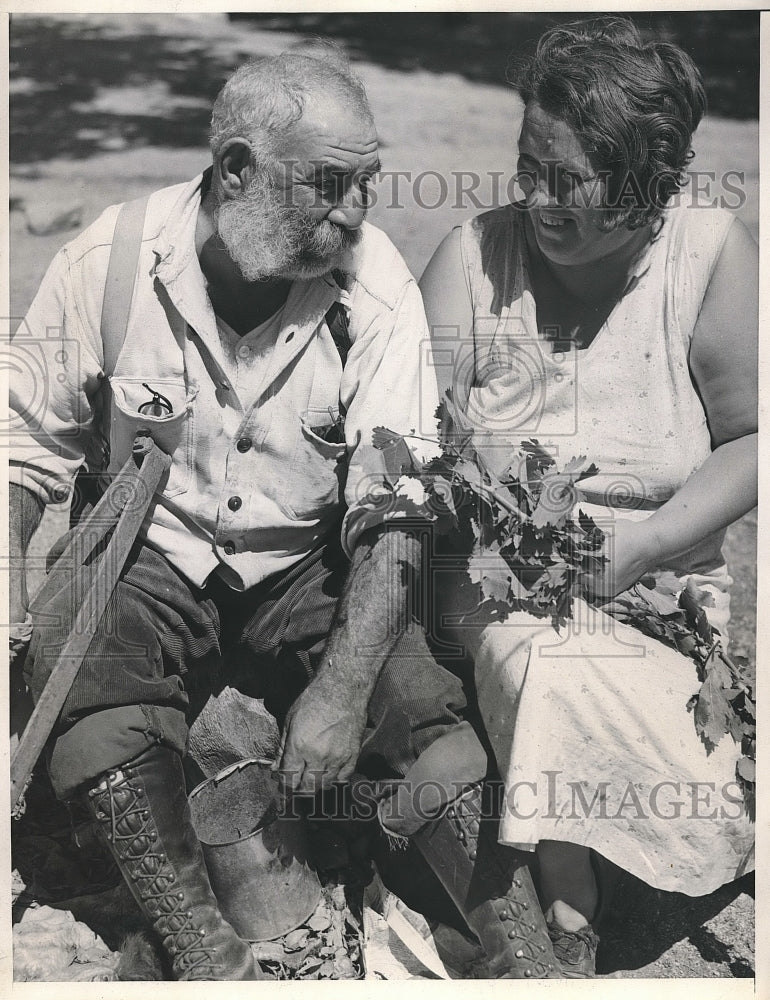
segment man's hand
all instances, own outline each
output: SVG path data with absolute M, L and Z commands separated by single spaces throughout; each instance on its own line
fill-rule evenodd
M 355 768 L 366 723 L 369 700 L 382 667 L 398 636 L 409 621 L 410 605 L 407 599 L 410 575 L 420 564 L 420 545 L 416 539 L 397 530 L 367 532 L 359 538 L 320 670 L 289 710 L 276 766 L 282 773 L 286 790 L 313 792 L 350 777 Z
M 277 760 L 286 790 L 309 793 L 328 788 L 333 781 L 346 781 L 354 771 L 366 722 L 367 704 L 354 692 L 344 690 L 331 674 L 321 672 L 308 686 L 293 704 L 287 717 Z
M 609 560 L 602 573 L 596 575 L 586 589 L 590 597 L 609 599 L 630 588 L 641 578 L 656 567 L 660 559 L 660 546 L 657 536 L 647 521 L 635 522 L 617 517 L 609 535 L 607 553 Z

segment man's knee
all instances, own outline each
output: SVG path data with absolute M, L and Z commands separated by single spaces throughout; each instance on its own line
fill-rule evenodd
M 163 658 L 157 624 L 147 610 L 140 593 L 118 582 L 105 611 L 95 630 L 64 707 L 62 716 L 65 720 L 73 712 L 132 701 L 129 691 L 140 686 L 160 687 L 157 698 L 149 696 L 149 689 L 144 691 L 144 701 L 162 700 L 177 693 L 179 685 L 164 678 Z M 57 595 L 45 608 L 37 610 L 29 652 L 24 665 L 24 678 L 36 702 L 39 698 L 73 630 L 75 618 L 66 596 Z
M 378 704 L 388 708 L 398 705 L 408 717 L 449 718 L 454 722 L 466 707 L 466 699 L 462 682 L 458 676 L 439 664 L 428 647 L 424 634 L 419 627 L 414 627 L 399 639 L 384 663 L 370 705 L 370 714 L 377 711 Z
M 367 732 L 362 746 L 360 766 L 363 773 L 386 771 L 403 775 L 433 742 L 460 724 L 466 701 L 460 679 L 438 664 L 429 651 L 423 634 L 417 630 L 403 635 L 384 664 L 369 703 Z
M 78 790 L 108 770 L 116 769 L 134 759 L 153 745 L 164 745 L 183 755 L 185 751 L 188 731 L 184 713 L 178 709 L 162 706 L 139 704 L 111 708 L 91 713 L 81 718 L 53 741 L 48 762 L 48 766 L 52 784 L 58 798 L 63 799 L 72 798 Z

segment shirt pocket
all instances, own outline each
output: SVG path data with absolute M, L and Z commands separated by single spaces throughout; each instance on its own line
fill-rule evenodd
M 347 450 L 338 409 L 307 409 L 299 418 L 294 454 L 281 507 L 294 519 L 300 521 L 316 520 L 325 513 L 342 502 L 347 468 Z
M 159 491 L 166 497 L 178 496 L 190 488 L 194 468 L 195 426 L 192 404 L 198 389 L 195 384 L 188 385 L 184 379 L 141 379 L 112 377 L 110 381 L 112 393 L 110 449 L 118 465 L 122 465 L 130 455 L 135 435 L 142 430 L 148 431 L 159 448 L 171 457 L 172 461 L 167 477 L 161 480 Z M 171 413 L 160 416 L 140 413 L 138 408 L 152 400 L 152 389 L 166 397 L 172 408 Z

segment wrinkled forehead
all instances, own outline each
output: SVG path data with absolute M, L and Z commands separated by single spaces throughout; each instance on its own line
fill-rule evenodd
M 348 172 L 377 169 L 379 162 L 379 146 L 377 132 L 371 115 L 354 100 L 327 96 L 326 99 L 309 96 L 302 117 L 289 130 L 280 148 L 279 159 L 306 162 L 322 162 L 332 169 Z
M 544 110 L 535 100 L 526 104 L 519 141 L 519 149 L 547 156 L 551 159 L 576 161 L 582 159 L 588 160 L 588 154 L 583 143 L 568 123 Z

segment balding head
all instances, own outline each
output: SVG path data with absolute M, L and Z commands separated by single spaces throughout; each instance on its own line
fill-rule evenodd
M 210 132 L 210 145 L 215 161 L 230 140 L 240 137 L 248 142 L 255 160 L 263 163 L 275 159 L 291 127 L 301 119 L 308 97 L 329 95 L 339 98 L 370 121 L 372 117 L 363 84 L 353 75 L 345 58 L 339 51 L 329 46 L 320 54 L 283 53 L 275 57 L 253 60 L 240 67 L 227 81 L 217 97 L 213 108 Z

